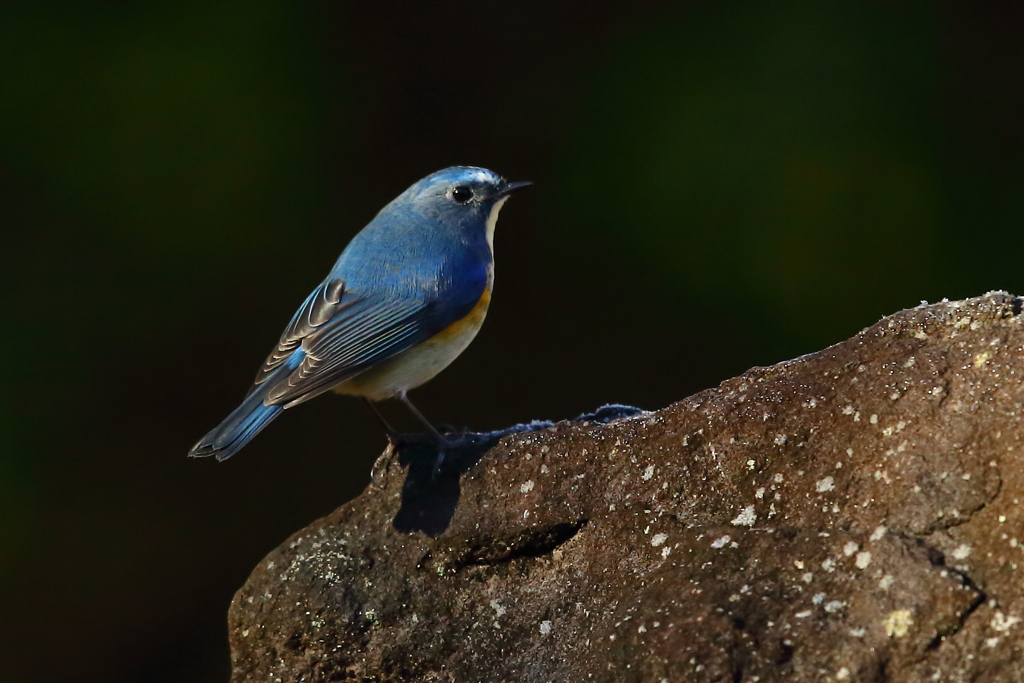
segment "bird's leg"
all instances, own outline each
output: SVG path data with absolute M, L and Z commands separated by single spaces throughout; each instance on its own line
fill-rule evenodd
M 373 402 L 368 398 L 364 398 L 367 405 L 386 433 L 388 438 L 389 442 L 396 442 L 398 435 L 398 431 L 394 430 Z
M 448 439 L 441 435 L 440 433 L 411 402 L 403 392 L 397 396 L 410 411 L 435 437 L 440 447 L 451 445 Z
M 461 439 L 451 439 L 447 438 L 440 433 L 410 401 L 404 393 L 397 396 L 417 418 L 433 434 L 437 441 L 437 456 L 433 470 L 433 477 L 436 478 L 441 471 L 445 458 L 445 449 L 458 447 L 462 443 Z
M 410 434 L 402 433 L 393 428 L 377 407 L 375 403 L 364 397 L 365 402 L 385 432 L 390 446 L 394 449 L 399 449 L 404 445 L 432 442 L 436 445 L 446 443 L 445 439 L 413 407 L 414 414 L 429 427 L 430 431 L 427 435 L 420 433 Z

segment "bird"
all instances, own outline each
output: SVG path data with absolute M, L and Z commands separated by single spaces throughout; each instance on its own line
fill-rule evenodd
M 446 440 L 407 398 L 407 392 L 429 381 L 459 356 L 476 336 L 489 308 L 494 278 L 493 238 L 498 214 L 510 194 L 532 183 L 508 181 L 486 167 L 452 166 L 422 178 L 384 207 L 347 245 L 328 274 L 299 307 L 258 372 L 252 387 L 240 405 L 192 447 L 189 457 L 214 457 L 221 462 L 235 454 L 282 412 L 330 390 L 365 399 L 391 439 L 399 437 L 373 404 L 388 399 L 399 399 L 442 445 Z

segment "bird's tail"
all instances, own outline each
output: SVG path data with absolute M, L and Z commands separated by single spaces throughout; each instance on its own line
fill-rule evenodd
M 226 460 L 238 451 L 284 410 L 282 405 L 264 405 L 264 399 L 275 382 L 268 380 L 258 387 L 217 427 L 204 436 L 189 452 L 189 457 L 201 457 L 216 456 L 218 461 Z

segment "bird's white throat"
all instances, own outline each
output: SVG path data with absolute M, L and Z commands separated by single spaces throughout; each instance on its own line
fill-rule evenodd
M 509 197 L 506 196 L 499 199 L 492 207 L 486 223 L 486 238 L 489 247 L 492 252 L 494 248 L 493 243 L 493 239 L 496 223 L 500 210 Z

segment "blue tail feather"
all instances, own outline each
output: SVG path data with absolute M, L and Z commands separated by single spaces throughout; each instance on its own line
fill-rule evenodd
M 251 394 L 219 425 L 202 438 L 189 452 L 189 457 L 202 457 L 215 456 L 218 461 L 226 460 L 243 447 L 285 409 L 282 405 L 265 405 L 264 400 L 274 386 L 276 378 L 272 375 Z M 275 373 L 285 377 L 298 362 L 293 357 Z

